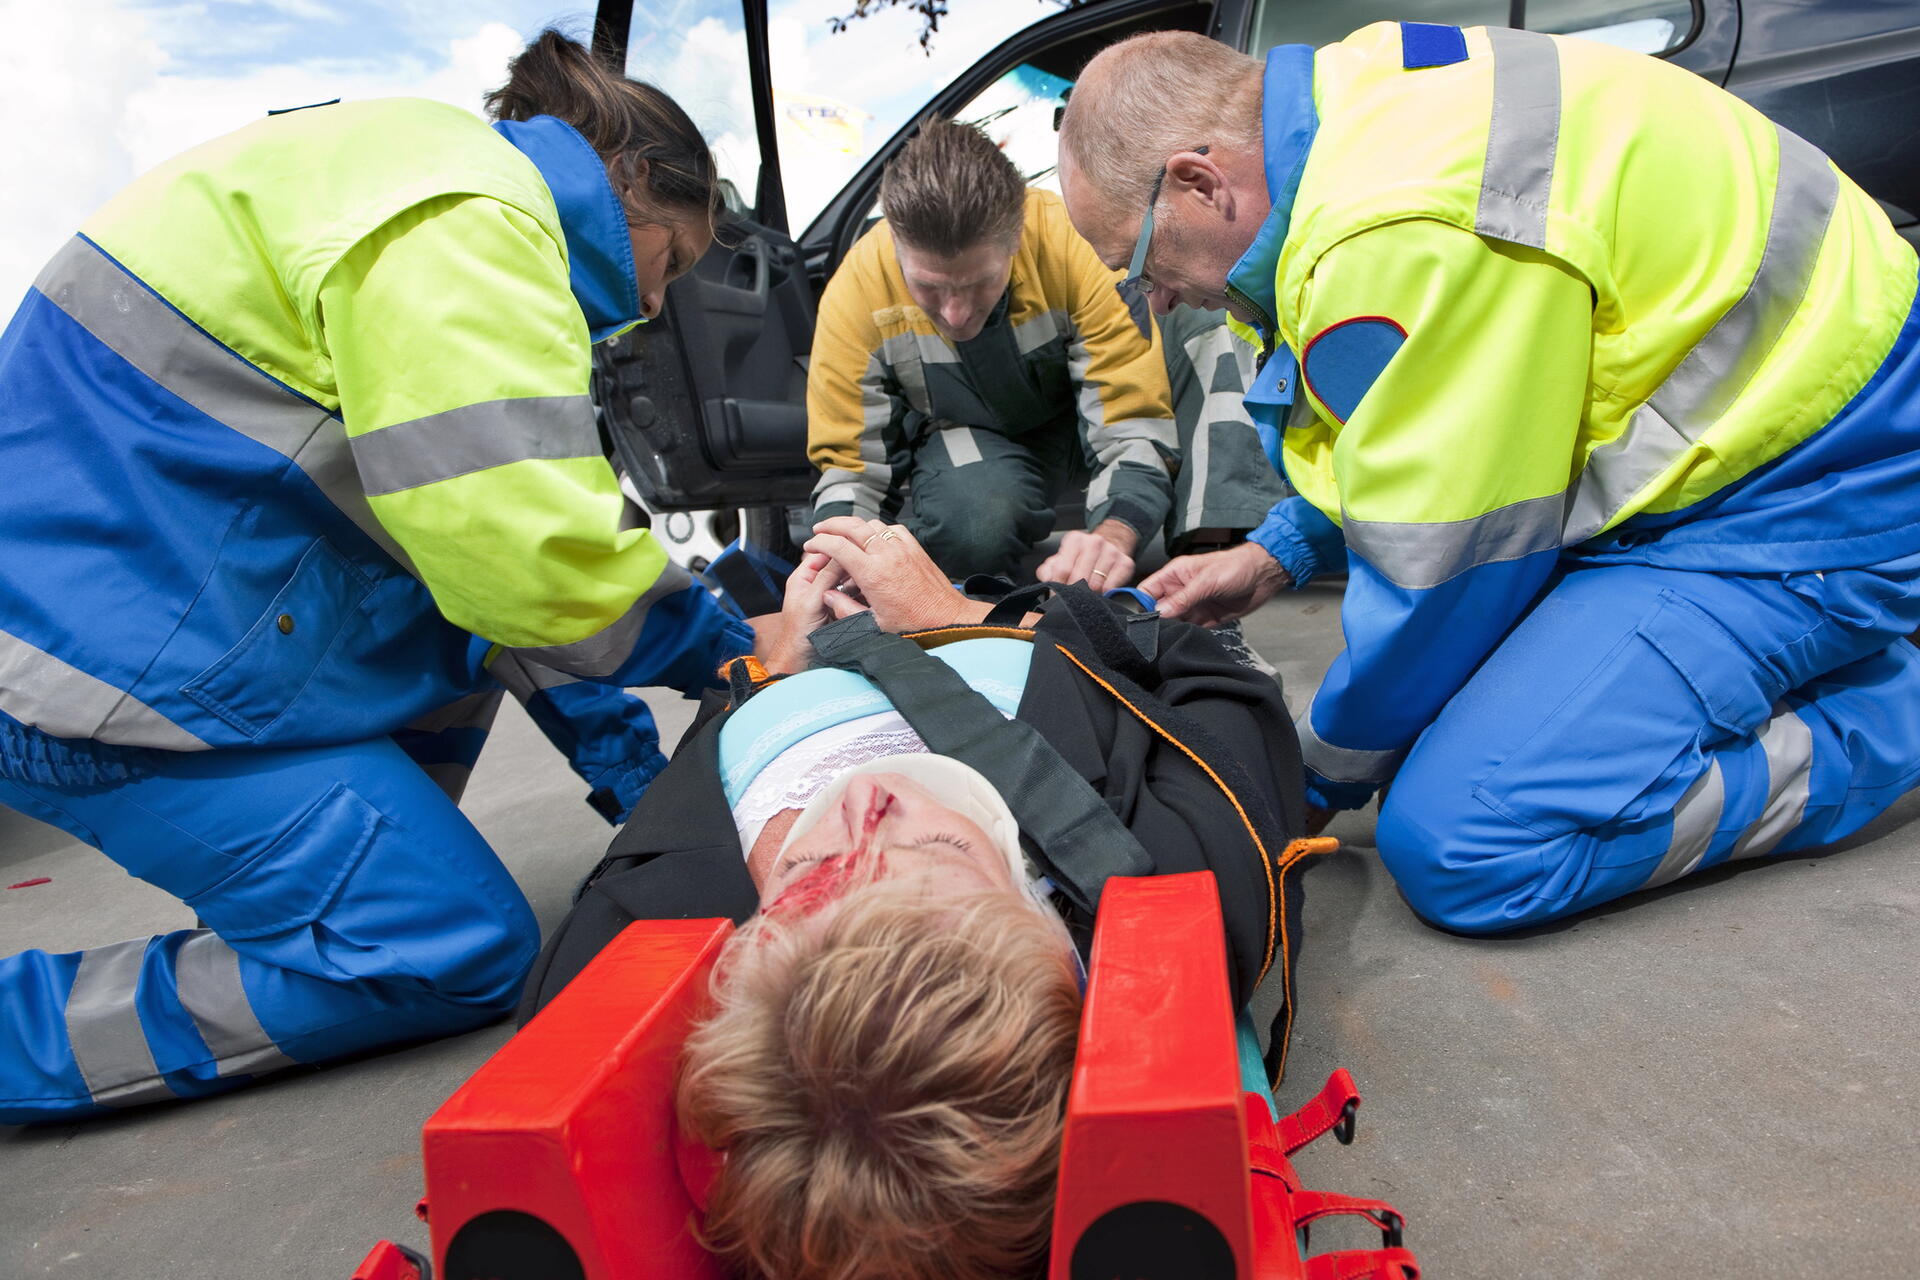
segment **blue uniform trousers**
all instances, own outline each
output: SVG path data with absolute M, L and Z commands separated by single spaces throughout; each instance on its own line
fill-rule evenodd
M 32 951 L 0 959 L 0 1122 L 78 1117 L 106 1108 L 219 1092 L 275 1068 L 466 1030 L 511 1011 L 539 943 L 536 920 L 512 878 L 451 797 L 476 758 L 500 691 L 465 699 L 438 724 L 362 743 L 310 749 L 152 753 L 154 762 L 129 781 L 88 788 L 0 778 L 0 802 L 55 825 L 99 848 L 131 873 L 183 899 L 207 926 L 63 955 Z
M 1569 560 L 1528 613 L 1417 741 L 1383 800 L 1378 829 L 1379 852 L 1416 913 L 1443 927 L 1467 933 L 1491 933 L 1550 920 L 1724 862 L 1810 848 L 1853 833 L 1920 780 L 1920 653 L 1903 638 L 1920 626 L 1920 556 L 1870 567 L 1817 573 L 1739 575 Z

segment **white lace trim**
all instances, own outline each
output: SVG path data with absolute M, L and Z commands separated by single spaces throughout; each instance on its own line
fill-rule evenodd
M 763 730 L 750 741 L 730 750 L 729 754 L 737 763 L 727 773 L 725 782 L 728 793 L 738 793 L 743 774 L 756 776 L 772 766 L 771 760 L 764 766 L 758 761 L 794 728 L 790 721 L 780 721 Z M 873 715 L 890 713 L 884 694 L 877 688 L 870 687 L 861 691 L 812 704 L 802 714 L 809 721 L 828 722 L 863 706 L 873 706 L 875 711 L 846 723 L 857 723 Z M 1010 716 L 1009 708 L 1017 708 L 1025 686 L 987 678 L 969 677 L 969 685 L 988 698 L 1004 716 Z M 819 734 L 810 734 L 785 749 L 790 752 Z M 924 752 L 924 744 L 907 749 Z
M 926 744 L 897 711 L 891 708 L 820 730 L 795 743 L 766 764 L 752 780 L 732 810 L 743 851 L 750 851 L 769 820 L 788 809 L 801 809 L 849 768 L 891 755 L 928 752 Z

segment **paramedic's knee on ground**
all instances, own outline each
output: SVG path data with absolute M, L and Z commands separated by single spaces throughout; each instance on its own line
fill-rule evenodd
M 276 1069 L 470 1029 L 510 1012 L 538 946 L 538 925 L 509 872 L 436 784 L 389 739 L 348 746 L 274 752 L 160 753 L 138 774 L 109 787 L 61 788 L 0 780 L 0 801 L 97 844 L 128 872 L 183 900 L 207 927 L 65 954 L 31 951 L 0 960 L 10 1017 L 0 1028 L 0 1114 L 10 1121 L 44 1120 L 219 1092 Z
M 1414 910 L 1429 921 L 1460 932 L 1489 933 L 1542 923 L 1720 864 L 1817 846 L 1851 834 L 1911 787 L 1920 768 L 1920 656 L 1902 636 L 1913 616 L 1909 577 L 1864 570 L 1778 577 L 1705 574 L 1621 564 L 1566 572 L 1417 740 L 1383 802 L 1378 829 L 1379 852 Z

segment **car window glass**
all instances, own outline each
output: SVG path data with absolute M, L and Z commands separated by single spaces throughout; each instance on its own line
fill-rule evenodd
M 924 50 L 920 44 L 923 18 L 904 5 L 877 10 L 835 32 L 829 21 L 851 11 L 851 0 L 772 0 L 769 13 L 770 56 L 783 187 L 792 228 L 806 228 L 878 149 L 919 114 L 933 97 L 1002 41 L 1033 24 L 1055 16 L 1062 6 L 1057 0 L 972 0 L 952 6 Z M 1008 127 L 1025 128 L 1028 116 L 1015 109 Z M 1050 133 L 1051 111 L 1043 113 Z
M 1617 0 L 1528 0 L 1525 11 L 1525 24 L 1528 29 L 1582 37 L 1657 56 L 1680 46 L 1690 35 L 1694 17 L 1690 0 L 1644 0 L 1638 4 Z
M 1508 24 L 1510 13 L 1508 0 L 1277 0 L 1260 0 L 1253 26 L 1253 38 L 1249 52 L 1262 57 L 1272 47 L 1283 44 L 1304 44 L 1316 47 L 1340 41 L 1354 31 L 1378 21 L 1414 21 L 1464 26 Z
M 1028 64 L 1020 64 L 954 112 L 953 119 L 980 127 L 1011 158 L 1029 186 L 1059 192 L 1057 165 L 1058 147 L 1057 114 L 1065 105 L 1071 81 Z M 858 222 L 863 232 L 880 218 L 877 191 Z
M 1057 114 L 1065 105 L 1072 81 L 1024 63 L 1005 74 L 955 113 L 955 120 L 979 126 L 1017 166 L 1027 184 L 1058 192 L 1058 135 L 1055 127 Z
M 751 96 L 745 27 L 740 0 L 651 0 L 634 6 L 628 41 L 626 74 L 657 86 L 680 104 L 711 144 L 728 203 L 738 210 L 751 203 L 757 189 L 760 155 Z
M 1380 20 L 1429 22 L 1463 26 L 1509 26 L 1513 15 L 1510 0 L 1361 0 L 1357 3 L 1314 3 L 1309 0 L 1260 0 L 1254 22 L 1251 52 L 1262 55 L 1276 44 L 1294 43 L 1318 46 L 1343 39 L 1353 31 Z M 1528 29 L 1585 37 L 1652 55 L 1671 51 L 1686 41 L 1694 24 L 1691 0 L 1526 0 L 1523 25 Z

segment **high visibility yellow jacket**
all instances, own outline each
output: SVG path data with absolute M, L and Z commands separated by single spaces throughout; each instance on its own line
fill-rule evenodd
M 975 338 L 957 345 L 949 342 L 907 292 L 888 225 L 883 220 L 862 237 L 827 286 L 819 311 L 808 377 L 809 457 L 822 472 L 814 493 L 815 514 L 876 516 L 895 485 L 894 471 L 929 422 L 967 425 L 1014 437 L 1036 432 L 1079 429 L 1094 467 L 1086 504 L 1089 529 L 1111 515 L 1148 537 L 1161 526 L 1173 497 L 1167 461 L 1178 445 L 1157 331 L 1144 339 L 1114 288 L 1115 278 L 1073 228 L 1057 195 L 1032 189 L 1003 313 Z
M 488 648 L 508 646 L 520 664 L 617 684 L 700 684 L 748 638 L 634 521 L 601 448 L 588 391 L 591 340 L 637 321 L 639 304 L 625 219 L 595 152 L 570 126 L 549 117 L 493 129 L 456 107 L 393 99 L 304 110 L 256 123 L 161 165 L 111 200 L 50 263 L 0 340 L 0 599 L 0 716 L 55 737 L 174 749 L 351 742 L 383 734 L 474 689 Z
M 1348 645 L 1300 726 L 1317 799 L 1357 804 L 1523 612 L 1564 554 L 1735 572 L 1819 570 L 1920 552 L 1920 489 L 1886 484 L 1893 470 L 1912 467 L 1912 443 L 1847 412 L 1900 347 L 1916 295 L 1916 258 L 1872 200 L 1813 147 L 1709 83 L 1667 63 L 1583 40 L 1508 30 L 1379 23 L 1317 53 L 1293 45 L 1269 56 L 1263 108 L 1271 216 L 1228 280 L 1241 311 L 1262 318 L 1247 334 L 1273 351 L 1249 394 L 1250 410 L 1284 426 L 1284 469 L 1304 500 L 1343 528 L 1353 575 L 1343 619 Z M 1846 501 L 1849 482 L 1876 495 L 1874 510 Z

